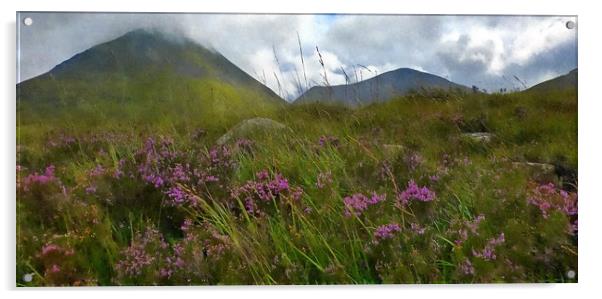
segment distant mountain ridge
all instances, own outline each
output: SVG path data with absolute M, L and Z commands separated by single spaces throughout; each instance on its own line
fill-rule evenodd
M 423 89 L 447 89 L 469 91 L 468 87 L 452 82 L 446 79 L 429 73 L 423 72 L 408 68 L 399 68 L 360 82 L 345 85 L 325 86 L 314 86 L 295 100 L 294 103 L 324 102 L 325 103 L 337 103 L 352 106 L 359 106 L 372 103 L 387 101 L 397 96 L 401 96 L 405 95 L 411 91 L 419 91 Z

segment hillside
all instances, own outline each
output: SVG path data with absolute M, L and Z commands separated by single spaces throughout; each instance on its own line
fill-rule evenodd
M 396 70 L 388 72 L 360 82 L 344 85 L 337 85 L 328 87 L 324 86 L 314 86 L 296 100 L 295 103 L 307 103 L 311 102 L 334 103 L 338 103 L 350 106 L 359 106 L 376 102 L 381 102 L 389 100 L 395 97 L 406 95 L 409 92 L 414 91 L 440 89 L 447 90 L 451 89 L 458 90 L 468 90 L 467 87 L 454 83 L 444 78 L 431 74 L 407 68 L 401 68 Z
M 159 117 L 167 113 L 178 117 L 186 114 L 197 117 L 225 116 L 229 114 L 254 114 L 273 109 L 286 103 L 280 97 L 233 64 L 222 55 L 186 39 L 176 39 L 157 32 L 135 30 L 113 40 L 93 47 L 65 61 L 46 73 L 16 85 L 22 121 L 26 123 L 39 118 L 52 119 L 76 115 L 95 118 L 100 114 L 110 117 L 145 122 L 142 118 Z
M 577 87 L 578 75 L 578 70 L 574 69 L 568 73 L 560 76 L 540 83 L 535 85 L 525 91 L 533 91 L 546 92 L 573 89 Z

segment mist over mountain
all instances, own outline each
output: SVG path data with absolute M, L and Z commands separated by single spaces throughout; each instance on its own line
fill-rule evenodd
M 100 44 L 78 54 L 58 65 L 48 72 L 17 85 L 17 94 L 21 104 L 30 105 L 30 110 L 49 109 L 66 106 L 73 108 L 94 105 L 113 105 L 116 110 L 120 105 L 143 105 L 160 109 L 184 109 L 192 108 L 206 111 L 219 109 L 224 111 L 228 109 L 281 105 L 286 103 L 271 90 L 240 69 L 221 54 L 204 47 L 190 40 L 172 37 L 155 31 L 135 30 L 113 40 Z

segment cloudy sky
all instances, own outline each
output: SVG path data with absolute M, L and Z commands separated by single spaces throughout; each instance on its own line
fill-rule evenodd
M 407 67 L 435 74 L 468 86 L 474 85 L 490 90 L 522 88 L 565 73 L 577 67 L 577 29 L 567 29 L 567 21 L 577 22 L 576 17 L 558 16 L 472 16 L 340 15 L 336 14 L 310 15 L 260 15 L 214 14 L 121 14 L 79 13 L 20 13 L 19 18 L 19 82 L 46 72 L 59 63 L 95 45 L 115 38 L 133 29 L 150 28 L 193 39 L 203 45 L 217 50 L 248 73 L 288 99 L 294 99 L 299 93 L 298 82 L 306 87 L 299 46 L 300 39 L 308 87 L 324 84 L 323 70 L 316 49 L 318 45 L 326 71 L 329 84 L 345 84 L 346 78 L 353 82 L 402 67 Z M 34 23 L 26 27 L 22 22 L 28 16 Z M 279 90 L 275 75 L 283 85 Z

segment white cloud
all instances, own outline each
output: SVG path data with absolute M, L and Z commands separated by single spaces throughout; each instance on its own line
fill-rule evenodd
M 356 76 L 364 79 L 401 67 L 409 67 L 443 76 L 451 80 L 467 85 L 475 84 L 490 89 L 508 87 L 509 81 L 501 76 L 517 75 L 531 83 L 554 74 L 558 75 L 576 67 L 576 30 L 569 30 L 564 25 L 566 21 L 576 19 L 567 17 L 439 16 L 297 15 L 152 14 L 39 14 L 30 14 L 37 25 L 22 31 L 21 57 L 22 61 L 21 78 L 26 79 L 47 71 L 76 53 L 140 27 L 152 27 L 187 36 L 206 46 L 214 48 L 248 73 L 275 91 L 279 92 L 274 72 L 279 78 L 283 94 L 292 99 L 297 96 L 299 81 L 305 89 L 305 81 L 299 51 L 297 31 L 301 39 L 306 76 L 310 86 L 324 83 L 323 69 L 318 60 L 316 45 L 321 49 L 329 84 L 344 84 L 345 80 L 344 70 L 353 82 Z M 276 51 L 280 65 L 275 62 L 273 47 Z M 369 71 L 358 65 L 369 67 Z

